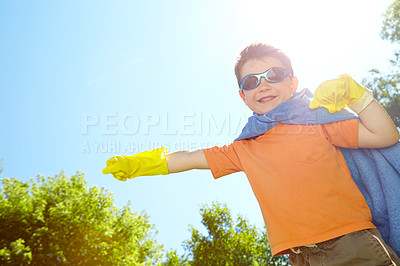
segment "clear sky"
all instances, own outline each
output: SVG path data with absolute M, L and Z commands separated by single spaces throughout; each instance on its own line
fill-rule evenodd
M 262 1 L 212 0 L 192 1 L 188 0 L 110 1 L 16 1 L 6 0 L 0 2 L 0 79 L 1 99 L 0 158 L 4 159 L 2 177 L 14 176 L 26 181 L 38 174 L 52 176 L 63 170 L 70 176 L 78 170 L 85 172 L 90 186 L 105 187 L 114 193 L 117 206 L 121 207 L 131 199 L 134 211 L 145 211 L 159 231 L 157 239 L 168 250 L 172 248 L 181 251 L 181 242 L 189 238 L 188 224 L 201 228 L 199 210 L 201 204 L 216 201 L 227 203 L 235 216 L 240 213 L 259 227 L 264 225 L 257 202 L 243 172 L 234 174 L 215 181 L 208 170 L 198 170 L 166 176 L 140 177 L 123 183 L 101 172 L 107 159 L 116 154 L 131 154 L 165 145 L 170 151 L 203 148 L 233 142 L 250 113 L 239 97 L 233 69 L 234 62 L 241 48 L 255 41 L 266 42 L 283 49 L 292 59 L 295 74 L 300 80 L 299 88 L 315 89 L 323 80 L 347 73 L 358 81 L 368 76 L 368 69 L 387 67 L 393 46 L 379 38 L 384 12 L 392 1 L 340 0 L 302 0 Z

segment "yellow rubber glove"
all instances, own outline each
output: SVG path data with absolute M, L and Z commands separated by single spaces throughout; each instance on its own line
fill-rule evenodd
M 330 113 L 334 113 L 343 109 L 347 106 L 358 114 L 373 100 L 372 91 L 359 84 L 355 81 L 347 74 L 344 74 L 335 79 L 328 80 L 319 85 L 314 94 L 314 98 L 309 106 L 312 109 L 322 106 L 328 109 Z
M 102 174 L 111 174 L 117 179 L 121 181 L 125 181 L 132 178 L 139 176 L 164 175 L 169 174 L 168 168 L 166 160 L 167 149 L 163 147 L 130 156 L 126 156 L 122 155 L 115 156 L 106 161 L 107 167 L 102 170 Z

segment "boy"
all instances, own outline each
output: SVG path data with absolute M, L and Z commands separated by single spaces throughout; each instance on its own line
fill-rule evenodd
M 355 83 L 347 76 L 322 84 L 317 90 L 311 107 L 326 106 L 331 112 L 340 110 L 347 105 L 357 113 L 360 120 L 347 118 L 329 123 L 319 123 L 319 116 L 309 116 L 308 102 L 304 101 L 303 92 L 291 97 L 297 91 L 298 81 L 293 72 L 290 59 L 280 50 L 266 44 L 254 44 L 245 48 L 241 53 L 235 66 L 235 72 L 240 88 L 239 93 L 244 102 L 254 113 L 238 139 L 228 146 L 192 151 L 179 151 L 167 155 L 164 147 L 132 156 L 116 156 L 107 161 L 107 166 L 102 173 L 112 173 L 119 181 L 141 175 L 167 174 L 194 169 L 210 169 L 215 179 L 239 171 L 245 172 L 260 205 L 266 226 L 273 255 L 290 254 L 290 263 L 297 265 L 364 265 L 370 263 L 377 265 L 400 265 L 399 259 L 390 247 L 386 245 L 372 222 L 371 214 L 367 204 L 353 180 L 339 147 L 355 148 L 359 147 L 376 148 L 391 146 L 399 141 L 399 133 L 387 114 L 362 86 Z M 298 115 L 305 108 L 310 123 L 295 123 L 303 118 Z M 290 122 L 285 122 L 286 114 L 291 114 Z M 291 105 L 294 101 L 300 105 Z

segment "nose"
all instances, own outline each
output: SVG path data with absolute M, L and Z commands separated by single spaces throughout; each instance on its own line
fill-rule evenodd
M 271 84 L 263 77 L 261 77 L 260 82 L 257 89 L 262 91 L 267 90 L 268 90 L 272 87 L 270 87 Z

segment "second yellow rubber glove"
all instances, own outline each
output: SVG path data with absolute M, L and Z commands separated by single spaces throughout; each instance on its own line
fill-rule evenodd
M 121 181 L 125 181 L 132 178 L 139 176 L 164 175 L 169 174 L 168 168 L 166 160 L 167 149 L 164 147 L 156 149 L 147 151 L 137 154 L 131 156 L 127 156 L 121 155 L 115 156 L 106 161 L 107 167 L 103 169 L 102 174 L 111 174 L 117 179 Z
M 314 94 L 314 99 L 310 104 L 310 108 L 313 109 L 322 106 L 328 109 L 330 113 L 334 113 L 343 109 L 347 106 L 353 110 L 357 113 L 359 113 L 373 100 L 372 91 L 359 84 L 355 81 L 347 74 L 344 74 L 335 79 L 328 80 L 319 85 Z

